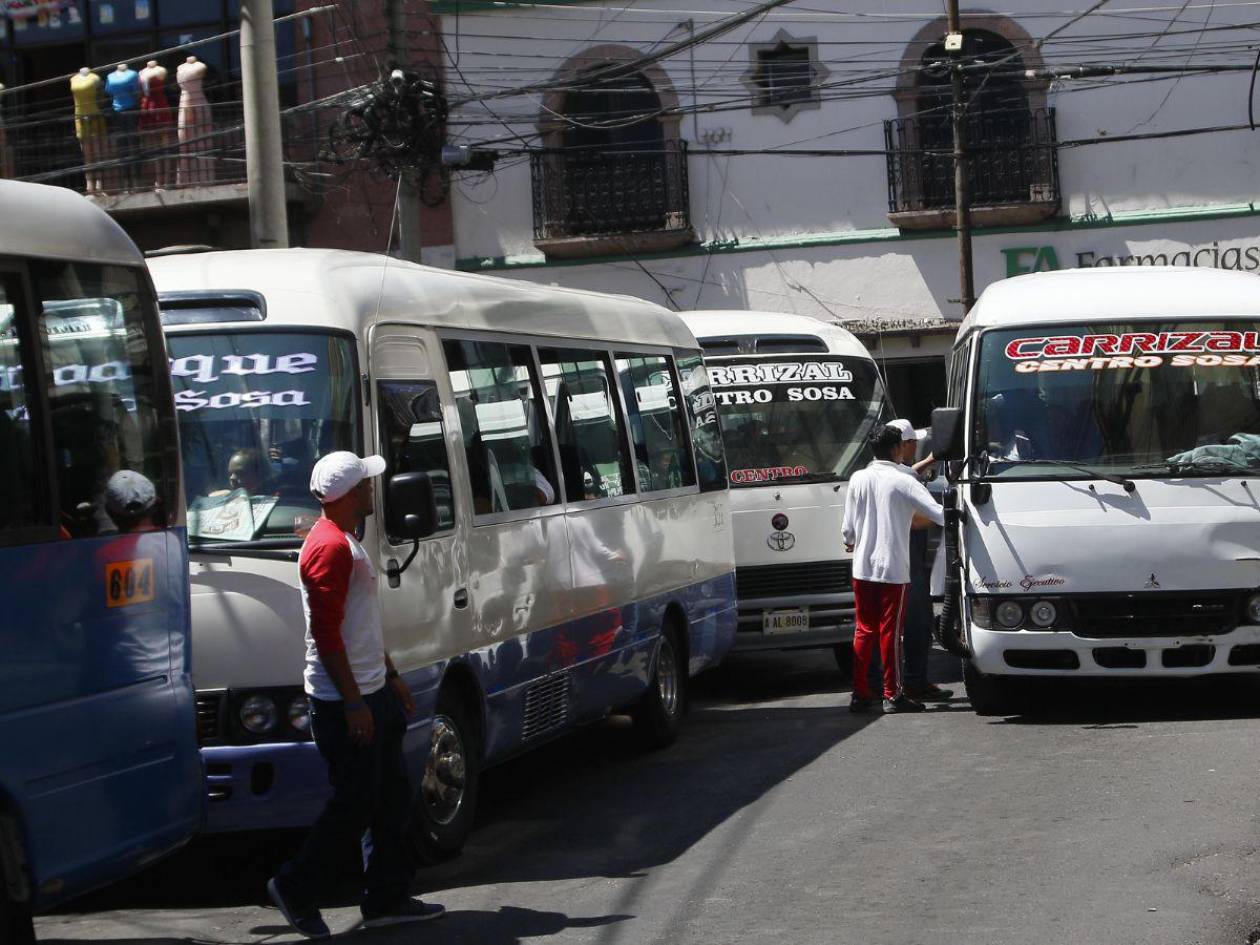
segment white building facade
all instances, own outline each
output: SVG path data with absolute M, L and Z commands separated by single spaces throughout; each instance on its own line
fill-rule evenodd
M 505 149 L 493 173 L 460 179 L 452 195 L 456 265 L 465 270 L 640 296 L 682 309 L 745 309 L 804 314 L 845 324 L 885 361 L 897 408 L 922 423 L 943 397 L 943 360 L 961 311 L 953 203 L 944 17 L 914 0 L 857 0 L 840 10 L 814 0 L 798 0 L 657 61 L 641 62 L 752 6 L 735 0 L 502 3 L 435 3 L 441 16 L 450 96 L 470 100 L 453 112 L 452 139 Z M 1252 49 L 1246 49 L 1250 5 L 1118 1 L 1053 11 L 1035 0 L 1012 0 L 1001 12 L 963 9 L 975 238 L 975 289 L 1023 271 L 1084 266 L 1172 264 L 1260 271 L 1260 208 L 1254 203 L 1260 138 L 1247 128 Z M 1052 78 L 1072 69 L 1117 65 L 1164 70 L 1211 64 L 1230 71 L 1137 73 L 1091 78 Z M 589 72 L 624 65 L 617 77 L 592 87 Z M 1174 136 L 1179 131 L 1240 125 L 1242 129 Z

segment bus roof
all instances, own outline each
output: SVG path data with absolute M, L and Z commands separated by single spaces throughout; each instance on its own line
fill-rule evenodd
M 272 326 L 343 328 L 359 335 L 374 321 L 404 322 L 434 328 L 477 329 L 693 349 L 699 346 L 678 317 L 660 306 L 635 298 L 544 286 L 522 281 L 431 268 L 377 254 L 327 249 L 264 249 L 175 255 L 150 259 L 150 269 L 159 293 L 205 291 L 211 296 L 217 292 L 247 291 L 262 294 L 266 305 L 266 320 L 171 326 L 170 331 L 212 327 L 235 330 Z
M 0 255 L 36 257 L 134 266 L 144 264 L 144 257 L 122 228 L 107 214 L 86 198 L 67 188 L 0 179 Z
M 870 354 L 860 341 L 848 331 L 838 325 L 807 316 L 767 311 L 727 310 L 682 311 L 681 316 L 698 340 L 767 336 L 813 335 L 823 341 L 829 352 L 854 357 L 871 358 Z
M 987 287 L 960 327 L 959 339 L 973 329 L 1043 323 L 1063 323 L 1087 321 L 1114 321 L 1247 318 L 1260 317 L 1260 276 L 1246 272 L 1203 268 L 1130 266 L 1064 270 L 1029 274 L 998 281 Z

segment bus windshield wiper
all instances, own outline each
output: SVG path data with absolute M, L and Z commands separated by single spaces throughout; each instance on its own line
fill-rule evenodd
M 1095 479 L 1111 482 L 1123 487 L 1126 492 L 1133 492 L 1136 487 L 1133 481 L 1121 475 L 1101 472 L 1090 467 L 1073 461 L 1049 459 L 996 459 L 985 453 L 985 478 L 988 478 L 988 470 L 995 463 L 1004 463 L 1008 465 L 1057 466 L 1075 470 Z

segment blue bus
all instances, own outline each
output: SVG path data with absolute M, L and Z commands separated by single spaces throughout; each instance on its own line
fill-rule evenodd
M 88 201 L 66 189 L 0 180 L 0 514 L 0 576 L 5 604 L 0 639 L 0 944 L 33 941 L 32 914 L 128 874 L 181 846 L 198 828 L 205 813 L 190 667 L 187 559 L 177 426 L 155 296 L 142 255 L 118 225 Z

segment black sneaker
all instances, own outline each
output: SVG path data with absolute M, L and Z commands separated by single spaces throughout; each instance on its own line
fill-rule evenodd
M 875 698 L 866 698 L 855 696 L 851 700 L 849 711 L 854 714 L 866 714 L 872 712 L 879 704 L 879 700 Z
M 918 702 L 948 702 L 953 698 L 954 694 L 953 690 L 945 689 L 934 684 L 930 684 L 921 690 L 908 690 L 906 695 Z
M 292 895 L 281 890 L 279 875 L 269 880 L 267 884 L 267 891 L 270 898 L 291 926 L 302 935 L 308 938 L 327 938 L 331 934 L 318 909 L 295 901 Z
M 926 711 L 925 707 L 922 703 L 918 702 L 903 694 L 893 699 L 883 699 L 883 710 L 884 714 L 918 713 Z
M 363 927 L 374 928 L 400 924 L 426 921 L 438 918 L 445 914 L 445 907 L 439 904 L 426 903 L 419 899 L 407 899 L 403 900 L 395 906 L 383 911 L 363 912 Z

